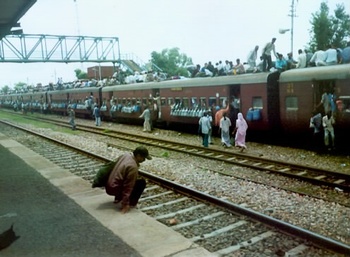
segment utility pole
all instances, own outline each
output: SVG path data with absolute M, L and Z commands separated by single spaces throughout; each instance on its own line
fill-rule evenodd
M 292 0 L 291 8 L 290 13 L 291 14 L 287 15 L 291 17 L 291 52 L 293 55 L 293 42 L 294 26 L 294 17 L 296 17 L 295 3 L 294 5 L 295 0 Z

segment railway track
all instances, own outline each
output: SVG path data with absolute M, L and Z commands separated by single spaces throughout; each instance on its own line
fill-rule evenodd
M 230 164 L 267 172 L 280 175 L 321 186 L 325 186 L 342 190 L 346 192 L 350 192 L 350 174 L 341 173 L 310 166 L 308 166 L 287 162 L 272 160 L 243 153 L 236 153 L 232 151 L 212 148 L 206 148 L 199 146 L 172 141 L 158 138 L 154 138 L 140 134 L 130 133 L 97 127 L 93 127 L 79 124 L 77 129 L 89 132 L 104 135 L 122 140 L 132 141 L 136 143 L 157 147 L 172 151 L 175 151 L 209 159 L 220 161 Z M 45 122 L 49 122 L 56 125 L 67 127 L 69 127 L 66 122 L 59 121 L 55 119 L 50 119 L 44 118 Z M 114 146 L 111 142 L 109 146 Z
M 145 171 L 140 172 L 149 182 L 140 202 L 139 207 L 142 211 L 179 232 L 194 242 L 215 253 L 219 256 L 235 256 L 231 255 L 238 252 L 250 256 L 292 256 L 298 254 L 302 257 L 304 252 L 308 252 L 305 256 L 340 256 L 332 252 L 346 255 L 350 252 L 349 246 L 306 230 L 248 209 L 244 208 L 244 204 L 239 206 L 229 202 L 172 182 L 153 175 Z M 43 135 L 36 135 L 32 138 L 27 136 L 21 143 L 73 173 L 91 181 L 99 168 L 108 160 L 103 157 L 70 146 L 49 138 L 37 139 Z M 28 133 L 33 133 L 32 131 L 24 130 Z

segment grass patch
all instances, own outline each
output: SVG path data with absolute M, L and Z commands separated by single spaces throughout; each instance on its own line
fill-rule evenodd
M 38 128 L 50 129 L 54 131 L 57 131 L 67 133 L 75 133 L 68 128 L 62 127 L 52 124 L 44 122 L 33 120 L 32 121 L 31 117 L 35 118 L 38 115 L 26 114 L 20 114 L 20 112 L 14 113 L 14 114 L 7 112 L 0 111 L 0 119 L 5 121 L 18 123 L 21 124 L 31 125 Z
M 161 155 L 161 156 L 166 158 L 169 157 L 169 153 L 167 152 L 163 152 Z

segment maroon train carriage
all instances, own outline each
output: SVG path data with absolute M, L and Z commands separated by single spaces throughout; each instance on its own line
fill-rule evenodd
M 281 125 L 286 133 L 293 133 L 306 132 L 310 131 L 309 127 L 309 123 L 312 113 L 315 108 L 324 115 L 323 105 L 320 104 L 322 95 L 325 92 L 333 93 L 336 108 L 334 113 L 336 122 L 335 126 L 338 131 L 347 130 L 350 126 L 350 64 L 337 65 L 321 67 L 315 67 L 303 69 L 294 69 L 281 73 L 280 78 L 280 109 Z
M 104 120 L 108 118 L 121 122 L 136 124 L 142 124 L 143 120 L 139 118 L 145 107 L 149 106 L 152 112 L 152 120 L 164 123 L 168 126 L 177 125 L 188 128 L 198 129 L 198 121 L 205 111 L 212 111 L 213 122 L 216 129 L 223 112 L 227 112 L 233 124 L 238 112 L 242 112 L 248 123 L 250 132 L 267 131 L 278 132 L 282 131 L 289 134 L 304 133 L 310 133 L 309 122 L 312 111 L 317 107 L 322 108 L 321 98 L 324 91 L 334 91 L 336 107 L 335 113 L 337 130 L 347 130 L 350 125 L 350 64 L 289 70 L 284 72 L 248 74 L 207 78 L 200 78 L 110 86 L 102 88 L 92 87 L 21 94 L 1 95 L 1 107 L 13 108 L 13 102 L 29 103 L 37 109 L 44 102 L 50 106 L 51 112 L 65 114 L 69 104 L 74 108 L 78 117 L 91 118 L 92 109 L 94 104 L 101 106 L 101 112 Z M 91 99 L 91 108 L 89 109 L 86 103 L 86 99 Z
M 139 118 L 146 106 L 150 108 L 152 115 L 152 120 L 156 122 L 157 118 L 155 115 L 157 107 L 153 106 L 156 101 L 152 97 L 156 95 L 158 84 L 150 83 L 138 83 L 136 84 L 120 85 L 104 87 L 102 90 L 102 101 L 104 106 L 106 106 L 104 116 L 110 120 L 114 120 L 118 122 L 132 124 L 141 124 L 144 120 Z
M 2 108 L 9 109 L 13 109 L 14 107 L 13 108 L 14 102 L 14 96 L 11 94 L 0 94 L 0 107 Z
M 48 107 L 48 101 L 46 92 L 34 92 L 30 94 L 30 98 L 31 102 L 30 107 L 31 105 L 31 111 L 34 112 L 43 112 L 45 106 Z
M 51 112 L 62 115 L 65 115 L 67 111 L 68 105 L 71 105 L 74 109 L 77 117 L 90 118 L 92 114 L 92 110 L 95 104 L 100 105 L 101 103 L 101 88 L 93 87 L 88 87 L 86 88 L 81 88 L 61 90 L 50 91 L 47 93 Z
M 248 74 L 233 76 L 228 76 L 209 78 L 200 78 L 157 82 L 106 87 L 102 89 L 103 101 L 107 101 L 107 109 L 111 110 L 109 114 L 118 121 L 136 121 L 144 109 L 147 104 L 152 111 L 154 119 L 166 123 L 167 126 L 177 125 L 198 127 L 198 119 L 202 116 L 204 111 L 212 110 L 214 125 L 217 126 L 223 112 L 227 112 L 233 123 L 240 111 L 246 116 L 251 130 L 268 130 L 274 128 L 279 121 L 278 110 L 278 81 L 279 73 L 260 73 L 258 74 Z M 115 105 L 113 108 L 111 103 L 112 95 Z

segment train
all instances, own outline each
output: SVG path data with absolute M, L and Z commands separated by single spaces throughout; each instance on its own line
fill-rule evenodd
M 333 113 L 336 119 L 336 131 L 348 131 L 350 127 L 350 63 L 330 66 L 293 69 L 282 72 L 269 72 L 212 77 L 182 79 L 154 82 L 127 84 L 102 87 L 92 87 L 0 95 L 0 108 L 13 108 L 14 104 L 21 106 L 30 111 L 45 112 L 66 115 L 68 106 L 73 106 L 78 117 L 91 118 L 93 105 L 97 104 L 101 108 L 102 120 L 114 122 L 134 124 L 142 124 L 141 114 L 146 107 L 151 109 L 153 126 L 161 126 L 165 128 L 177 127 L 188 128 L 198 128 L 198 121 L 204 112 L 210 112 L 213 118 L 213 126 L 217 128 L 224 111 L 234 124 L 238 113 L 241 112 L 246 118 L 249 128 L 249 135 L 258 132 L 268 132 L 273 136 L 278 134 L 291 135 L 310 133 L 310 121 L 313 111 L 317 109 L 325 115 L 321 102 L 322 96 L 325 92 L 331 93 L 337 108 Z

